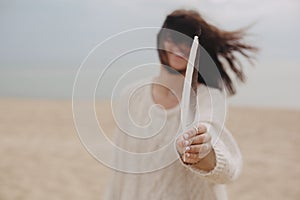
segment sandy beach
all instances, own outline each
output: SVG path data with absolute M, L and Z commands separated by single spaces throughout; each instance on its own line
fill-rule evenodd
M 73 121 L 71 101 L 56 100 L 0 99 L 0 155 L 1 159 L 0 166 L 0 200 L 12 200 L 19 199 L 23 200 L 58 199 L 87 200 L 101 199 L 108 180 L 110 169 L 102 165 L 89 154 L 81 143 L 77 135 Z M 227 126 L 234 135 L 241 149 L 244 160 L 243 172 L 237 181 L 227 186 L 230 199 L 237 200 L 270 199 L 274 200 L 289 199 L 295 200 L 300 198 L 300 158 L 298 154 L 300 150 L 300 110 L 295 110 L 232 107 L 229 109 Z M 108 102 L 101 102 L 97 108 L 105 114 L 105 118 L 100 118 L 106 130 L 113 132 L 114 125 Z

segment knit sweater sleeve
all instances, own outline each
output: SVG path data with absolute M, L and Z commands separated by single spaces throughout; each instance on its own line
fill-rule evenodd
M 213 170 L 209 171 L 205 171 L 198 168 L 194 165 L 189 165 L 184 163 L 182 159 L 179 159 L 183 166 L 187 168 L 197 175 L 210 181 L 220 184 L 224 184 L 235 180 L 239 175 L 241 171 L 242 167 L 242 159 L 240 151 L 234 139 L 229 131 L 225 128 L 224 128 L 219 138 L 215 144 L 213 144 L 213 149 L 215 153 L 216 157 L 216 165 Z M 214 131 L 212 125 L 208 130 L 208 132 Z
M 197 98 L 198 103 L 199 107 L 198 114 L 201 116 L 200 123 L 206 125 L 208 132 L 213 138 L 212 142 L 213 150 L 215 153 L 216 161 L 216 165 L 213 170 L 209 171 L 204 171 L 198 168 L 194 165 L 188 165 L 184 163 L 181 159 L 179 159 L 182 165 L 201 177 L 216 183 L 223 184 L 230 182 L 236 179 L 239 175 L 241 171 L 242 167 L 242 158 L 240 150 L 234 138 L 231 133 L 224 125 L 226 110 L 226 99 L 221 98 L 227 98 L 221 95 L 223 95 L 219 90 L 210 88 L 209 92 L 202 92 Z

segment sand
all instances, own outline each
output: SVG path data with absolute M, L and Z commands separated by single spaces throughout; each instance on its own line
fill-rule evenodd
M 81 199 L 100 199 L 106 186 L 108 180 L 110 169 L 102 165 L 87 152 L 78 138 L 74 125 L 72 116 L 71 101 L 56 101 L 21 99 L 0 99 L 0 155 L 1 159 L 0 166 L 0 200 L 20 199 L 24 200 Z M 244 160 L 243 172 L 237 181 L 228 185 L 228 191 L 230 199 L 242 200 L 263 199 L 300 199 L 300 157 L 298 153 L 300 149 L 300 111 L 277 109 L 249 108 L 233 107 L 229 109 L 227 126 L 234 135 L 240 146 Z M 100 119 L 107 132 L 112 132 L 114 125 L 108 104 L 102 101 L 96 109 L 106 116 Z

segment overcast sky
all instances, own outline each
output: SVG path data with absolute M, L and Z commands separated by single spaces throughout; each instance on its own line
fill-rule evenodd
M 96 1 L 86 0 L 82 1 L 70 0 L 55 0 L 47 1 L 33 0 L 19 1 L 11 0 L 9 1 L 1 1 L 0 23 L 1 31 L 0 44 L 1 67 L 17 64 L 25 66 L 37 64 L 41 66 L 47 63 L 59 65 L 70 66 L 65 64 L 77 62 L 84 57 L 91 48 L 111 35 L 127 29 L 146 26 L 161 26 L 164 18 L 171 10 L 178 8 L 194 8 L 198 10 L 212 23 L 230 30 L 256 22 L 257 24 L 249 31 L 257 36 L 253 37 L 262 48 L 262 58 L 285 59 L 298 59 L 299 46 L 295 44 L 300 44 L 300 28 L 297 22 L 300 18 L 300 3 L 296 0 L 201 0 L 128 0 L 124 1 L 116 0 Z

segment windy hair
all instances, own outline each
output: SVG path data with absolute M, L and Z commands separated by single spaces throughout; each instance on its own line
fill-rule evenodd
M 163 42 L 167 39 L 171 40 L 176 43 L 181 43 L 185 41 L 175 33 L 178 32 L 190 37 L 192 42 L 195 35 L 199 36 L 199 43 L 205 50 L 207 52 L 217 68 L 219 76 L 210 73 L 212 66 L 202 63 L 200 57 L 200 62 L 198 62 L 198 75 L 196 78 L 198 82 L 214 88 L 221 88 L 222 81 L 223 82 L 228 93 L 232 95 L 236 93 L 236 89 L 232 79 L 235 78 L 228 75 L 233 73 L 239 82 L 245 82 L 245 75 L 240 62 L 236 54 L 237 52 L 251 62 L 251 53 L 257 52 L 258 48 L 242 41 L 246 33 L 246 27 L 235 31 L 228 31 L 222 30 L 204 20 L 202 16 L 197 11 L 180 9 L 174 11 L 166 17 L 161 29 L 157 36 L 157 43 L 160 62 L 164 65 L 169 66 L 166 51 L 162 49 Z M 164 30 L 174 30 L 168 32 Z M 202 52 L 198 52 L 202 57 Z M 187 44 L 191 46 L 191 43 Z

